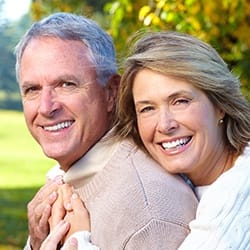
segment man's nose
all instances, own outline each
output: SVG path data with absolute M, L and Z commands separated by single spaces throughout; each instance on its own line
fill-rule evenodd
M 53 115 L 59 108 L 59 103 L 57 99 L 55 91 L 53 91 L 53 89 L 48 88 L 50 89 L 44 89 L 41 91 L 39 109 L 39 113 L 40 113 L 45 116 L 49 117 L 53 116 Z

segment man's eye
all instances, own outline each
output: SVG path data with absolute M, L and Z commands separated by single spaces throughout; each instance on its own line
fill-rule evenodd
M 63 82 L 61 86 L 64 88 L 71 87 L 77 86 L 76 85 L 76 84 L 72 82 Z
M 29 87 L 23 90 L 24 95 L 28 95 L 33 94 L 39 90 L 38 87 L 34 86 L 30 87 Z

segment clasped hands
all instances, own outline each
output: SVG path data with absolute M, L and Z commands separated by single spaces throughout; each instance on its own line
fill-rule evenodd
M 48 180 L 46 184 L 40 189 L 28 205 L 28 219 L 30 243 L 32 250 L 57 249 L 59 242 L 62 246 L 66 240 L 74 233 L 80 231 L 90 231 L 90 221 L 88 212 L 83 203 L 77 194 L 69 184 L 64 184 L 59 176 L 58 178 L 52 181 Z M 71 239 L 70 243 L 76 247 L 67 247 L 67 249 L 77 249 L 77 242 L 75 239 Z

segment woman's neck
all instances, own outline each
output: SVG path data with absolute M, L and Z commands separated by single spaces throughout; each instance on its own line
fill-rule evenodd
M 200 186 L 209 185 L 213 183 L 217 178 L 232 167 L 237 157 L 235 154 L 226 148 L 225 148 L 221 154 L 218 154 L 218 157 L 213 157 L 213 160 L 211 160 L 208 167 L 206 168 L 198 169 L 188 176 L 195 186 Z

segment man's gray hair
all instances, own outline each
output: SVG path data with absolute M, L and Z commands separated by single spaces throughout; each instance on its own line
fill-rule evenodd
M 116 59 L 115 50 L 112 38 L 95 22 L 88 18 L 69 13 L 55 13 L 33 24 L 20 40 L 15 49 L 16 57 L 16 72 L 17 80 L 19 80 L 20 66 L 23 53 L 28 44 L 33 38 L 42 37 L 52 37 L 64 40 L 69 40 L 82 41 L 89 51 L 90 57 L 96 68 L 97 79 L 100 84 L 105 85 L 113 74 L 117 73 Z

